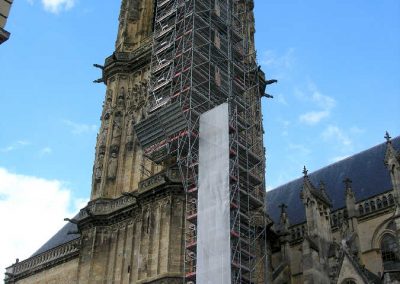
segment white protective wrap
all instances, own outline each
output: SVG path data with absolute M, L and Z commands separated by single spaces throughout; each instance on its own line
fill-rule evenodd
M 198 216 L 197 239 L 197 270 L 196 283 L 203 284 L 231 284 L 231 259 L 230 236 L 230 205 L 229 182 L 229 125 L 228 104 L 225 103 L 205 113 L 200 116 L 199 147 L 199 163 Z

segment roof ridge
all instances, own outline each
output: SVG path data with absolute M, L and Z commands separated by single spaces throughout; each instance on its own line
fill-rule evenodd
M 353 156 L 324 167 L 308 175 L 315 188 L 319 181 L 323 181 L 325 185 L 325 192 L 331 202 L 333 211 L 345 207 L 345 187 L 342 182 L 346 177 L 352 178 L 354 184 L 353 189 L 357 202 L 385 193 L 393 187 L 388 170 L 384 164 L 385 146 L 385 142 L 360 152 Z M 295 225 L 303 222 L 305 215 L 304 205 L 301 200 L 300 193 L 303 188 L 304 177 L 292 180 L 272 190 L 267 192 L 266 196 L 268 213 L 275 222 L 279 222 L 279 211 L 273 205 L 285 203 L 288 207 L 287 214 L 291 224 Z M 400 149 L 400 136 L 391 140 L 395 149 Z M 326 195 L 322 192 L 318 192 L 319 195 Z
M 356 153 L 343 159 L 329 164 L 312 172 L 307 175 L 311 176 L 314 175 L 320 171 L 321 171 L 338 164 L 360 155 L 366 152 L 368 152 L 376 148 L 378 148 L 381 146 L 386 145 L 386 141 L 381 143 L 374 146 L 364 150 Z M 285 187 L 290 184 L 303 178 L 304 177 L 298 177 L 279 186 L 270 190 L 269 192 L 273 191 L 282 187 Z M 400 142 L 400 135 L 395 137 L 390 141 L 395 141 L 399 140 Z

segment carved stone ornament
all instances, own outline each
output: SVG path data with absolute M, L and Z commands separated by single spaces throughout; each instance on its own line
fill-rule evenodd
M 130 151 L 133 149 L 134 133 L 134 127 L 136 119 L 133 113 L 130 113 L 127 122 L 127 134 L 126 138 L 127 150 Z
M 122 132 L 121 122 L 122 120 L 122 114 L 119 112 L 117 112 L 114 118 L 113 125 L 112 140 L 111 145 L 120 145 Z
M 109 126 L 110 119 L 112 112 L 111 103 L 112 102 L 107 99 L 105 103 L 104 108 L 103 114 L 101 119 L 102 121 L 102 125 L 99 136 L 98 137 L 99 144 L 98 144 L 100 149 L 102 147 L 104 148 L 106 144 L 107 135 Z
M 131 112 L 133 100 L 133 89 L 129 88 L 127 92 L 126 101 L 125 99 L 126 110 L 127 112 Z
M 106 94 L 106 103 L 111 104 L 112 100 L 113 92 L 112 90 L 108 90 Z
M 119 93 L 117 100 L 117 107 L 120 109 L 124 108 L 125 104 L 125 97 L 126 97 L 125 93 L 125 89 L 126 88 L 122 87 Z
M 98 158 L 97 156 L 94 172 L 94 176 L 96 181 L 99 182 L 101 180 L 103 168 L 104 158 L 104 153 L 99 153 Z
M 108 130 L 107 128 L 103 126 L 99 135 L 99 152 L 104 153 L 105 148 L 106 144 Z
M 110 160 L 109 158 L 108 173 L 107 178 L 112 180 L 116 178 L 117 173 L 118 161 L 117 153 L 113 152 L 111 154 Z
M 148 234 L 150 230 L 150 218 L 151 220 L 150 213 L 150 209 L 148 208 L 146 208 L 144 213 L 143 216 L 143 224 L 142 229 L 143 227 L 143 232 Z
M 81 239 L 76 239 L 62 245 L 38 255 L 32 257 L 26 260 L 20 262 L 18 261 L 12 266 L 6 269 L 9 274 L 10 275 L 6 275 L 6 281 L 9 276 L 13 277 L 22 277 L 30 274 L 33 272 L 38 272 L 44 268 L 48 269 L 62 263 L 75 256 L 78 255 L 81 244 Z M 13 281 L 12 283 L 17 283 Z
M 128 13 L 128 21 L 130 22 L 134 22 L 138 21 L 140 13 L 140 0 L 129 0 Z

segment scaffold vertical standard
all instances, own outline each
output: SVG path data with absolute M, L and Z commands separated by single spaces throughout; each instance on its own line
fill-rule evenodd
M 196 283 L 198 257 L 197 248 L 198 208 L 199 178 L 199 132 L 201 115 L 223 104 L 227 106 L 228 119 L 229 157 L 228 169 L 229 215 L 230 283 L 265 283 L 267 255 L 265 228 L 265 158 L 262 138 L 261 97 L 265 89 L 264 75 L 257 65 L 254 47 L 254 34 L 253 1 L 247 0 L 156 0 L 149 88 L 148 87 L 150 101 L 149 116 L 135 126 L 137 137 L 147 158 L 166 167 L 175 167 L 179 169 L 186 196 L 185 273 L 185 283 Z

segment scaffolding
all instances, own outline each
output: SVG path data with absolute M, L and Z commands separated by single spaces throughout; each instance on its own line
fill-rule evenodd
M 265 252 L 261 252 L 258 244 L 265 236 L 252 221 L 253 212 L 264 208 L 264 155 L 262 143 L 262 130 L 260 114 L 260 93 L 259 70 L 250 46 L 249 31 L 249 19 L 252 8 L 247 0 L 156 0 L 152 54 L 149 87 L 150 109 L 148 118 L 135 126 L 136 134 L 146 157 L 159 164 L 173 161 L 179 168 L 186 195 L 185 254 L 185 283 L 196 283 L 196 245 L 198 172 L 199 150 L 199 118 L 201 114 L 225 102 L 229 104 L 230 170 L 230 215 L 231 263 L 232 283 L 256 283 L 256 268 L 265 256 Z

